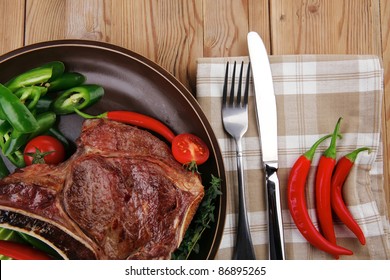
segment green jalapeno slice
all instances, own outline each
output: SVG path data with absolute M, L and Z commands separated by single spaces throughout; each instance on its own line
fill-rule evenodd
M 54 98 L 53 97 L 49 95 L 44 95 L 46 96 L 43 96 L 39 99 L 34 108 L 34 114 L 38 114 L 49 111 L 51 110 L 51 106 L 54 100 Z
M 24 134 L 14 129 L 11 133 L 8 140 L 6 141 L 2 151 L 6 157 L 7 156 L 13 153 L 18 150 L 23 146 L 31 139 L 39 135 L 44 133 L 50 129 L 55 123 L 56 119 L 56 114 L 53 112 L 46 112 L 41 114 L 36 117 L 39 127 L 36 131 L 30 134 Z
M 101 99 L 104 94 L 104 90 L 100 85 L 95 85 L 89 84 L 91 85 L 84 85 L 72 88 L 64 92 L 57 97 L 53 103 L 53 111 L 57 114 L 67 114 L 75 112 L 75 108 L 81 110 L 86 108 L 94 104 Z
M 7 158 L 12 164 L 18 168 L 26 167 L 25 166 L 24 156 L 22 152 L 18 150 L 12 154 L 8 155 Z
M 20 74 L 8 81 L 5 85 L 8 88 L 13 92 L 23 87 L 31 86 L 36 85 L 42 85 L 52 79 L 56 79 L 64 73 L 65 67 L 63 63 L 59 61 L 54 61 L 45 64 L 39 67 L 34 68 Z
M 23 133 L 29 133 L 33 132 L 39 128 L 37 121 L 31 112 L 20 100 L 20 99 L 7 88 L 0 84 L 0 116 L 1 116 L 10 123 L 13 128 Z
M 52 75 L 49 80 L 50 81 L 54 80 L 58 78 L 65 73 L 65 66 L 63 62 L 59 61 L 52 61 L 42 65 L 39 67 L 37 68 L 51 68 L 52 70 Z
M 12 127 L 7 120 L 0 120 L 0 146 L 3 151 L 5 144 L 9 139 L 10 137 L 10 133 L 12 132 Z
M 21 102 L 25 104 L 29 110 L 30 110 L 34 109 L 37 103 L 41 97 L 43 95 L 47 92 L 47 88 L 38 86 L 30 86 L 28 87 L 24 87 L 17 90 L 16 90 L 14 94 L 21 100 Z
M 39 85 L 44 83 L 48 81 L 52 75 L 52 69 L 50 68 L 36 68 L 38 69 L 33 69 L 26 72 L 17 76 L 6 83 L 4 85 L 13 92 L 21 88 L 34 85 Z
M 49 92 L 52 92 L 66 90 L 80 85 L 84 83 L 86 79 L 85 76 L 79 73 L 75 72 L 66 72 L 58 78 L 47 83 L 45 85 L 48 89 Z

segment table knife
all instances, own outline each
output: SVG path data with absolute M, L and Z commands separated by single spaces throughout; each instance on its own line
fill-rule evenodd
M 247 36 L 249 53 L 251 64 L 254 87 L 255 95 L 256 118 L 260 137 L 260 144 L 265 174 L 265 182 L 267 202 L 268 224 L 269 250 L 269 259 L 274 260 L 281 260 L 285 259 L 283 226 L 282 217 L 282 212 L 280 198 L 279 181 L 277 173 L 278 169 L 278 153 L 277 130 L 277 118 L 276 101 L 273 84 L 272 74 L 267 52 L 263 42 L 259 35 L 255 32 L 249 32 Z

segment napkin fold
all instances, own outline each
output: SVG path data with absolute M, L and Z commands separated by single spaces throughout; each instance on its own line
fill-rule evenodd
M 287 259 L 334 259 L 332 256 L 313 247 L 305 240 L 297 229 L 289 213 L 287 203 L 287 181 L 289 172 L 296 159 L 310 147 L 321 136 L 332 133 L 338 118 L 342 116 L 341 131 L 343 138 L 337 142 L 338 158 L 359 147 L 367 146 L 373 149 L 371 153 L 361 152 L 344 186 L 344 198 L 351 212 L 366 236 L 366 245 L 362 246 L 351 231 L 335 216 L 334 223 L 338 245 L 346 247 L 355 253 L 351 256 L 341 256 L 341 259 L 390 259 L 390 227 L 383 183 L 383 154 L 381 136 L 381 123 L 383 88 L 383 71 L 379 57 L 368 55 L 289 55 L 285 56 L 270 56 L 277 106 L 278 122 L 279 170 L 286 256 Z M 228 58 L 199 58 L 197 64 L 197 99 L 215 132 L 223 155 L 226 174 L 227 194 L 227 213 L 224 232 L 216 259 L 231 259 L 235 243 L 238 204 L 235 143 L 223 129 L 221 114 L 221 100 L 226 62 L 244 61 L 247 67 L 248 57 L 232 57 Z M 267 220 L 264 179 L 254 105 L 253 86 L 251 81 L 249 103 L 249 128 L 243 139 L 243 153 L 249 222 L 257 259 L 268 259 Z M 329 140 L 320 146 L 313 161 L 306 188 L 307 205 L 314 224 L 319 227 L 315 212 L 314 189 L 315 171 L 320 156 L 329 144 Z

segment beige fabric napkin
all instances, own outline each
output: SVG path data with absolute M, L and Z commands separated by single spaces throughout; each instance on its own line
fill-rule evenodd
M 297 229 L 288 210 L 286 197 L 287 179 L 291 167 L 300 154 L 306 151 L 321 136 L 331 133 L 339 117 L 344 117 L 340 127 L 344 138 L 337 142 L 338 158 L 358 147 L 367 146 L 373 149 L 371 153 L 364 152 L 360 153 L 344 188 L 344 195 L 350 210 L 366 235 L 367 243 L 363 247 L 352 233 L 336 217 L 334 221 L 338 244 L 355 252 L 352 256 L 342 256 L 341 259 L 390 259 L 389 245 L 390 241 L 389 223 L 383 185 L 383 160 L 381 136 L 381 115 L 383 92 L 383 71 L 379 60 L 376 56 L 339 55 L 292 55 L 290 56 L 270 56 L 278 112 L 279 176 L 280 180 L 286 255 L 286 259 L 334 259 L 332 256 L 313 247 L 305 240 Z M 227 178 L 227 212 L 225 228 L 217 259 L 231 259 L 235 241 L 238 202 L 235 151 L 235 143 L 224 131 L 221 119 L 221 98 L 226 61 L 248 62 L 247 56 L 234 58 L 199 58 L 197 70 L 197 99 L 209 120 L 218 139 L 223 155 Z M 258 259 L 268 259 L 268 246 L 264 183 L 258 132 L 255 120 L 253 93 L 253 83 L 250 84 L 249 127 L 243 141 L 244 153 L 245 180 L 247 185 L 248 212 L 252 237 Z M 314 208 L 314 186 L 315 168 L 321 153 L 327 148 L 329 142 L 325 142 L 318 150 L 312 166 L 307 186 L 307 201 L 310 214 L 316 226 L 318 226 Z

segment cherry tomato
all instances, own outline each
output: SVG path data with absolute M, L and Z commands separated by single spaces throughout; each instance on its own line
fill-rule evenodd
M 196 165 L 200 165 L 207 161 L 209 157 L 209 150 L 207 146 L 200 138 L 195 135 L 187 133 L 177 135 L 172 142 L 172 152 L 175 159 L 179 162 L 183 164 L 196 163 Z
M 65 150 L 63 144 L 57 139 L 51 136 L 45 135 L 41 135 L 34 138 L 28 142 L 24 150 L 24 158 L 26 165 L 29 165 L 38 163 L 57 164 L 65 160 Z

